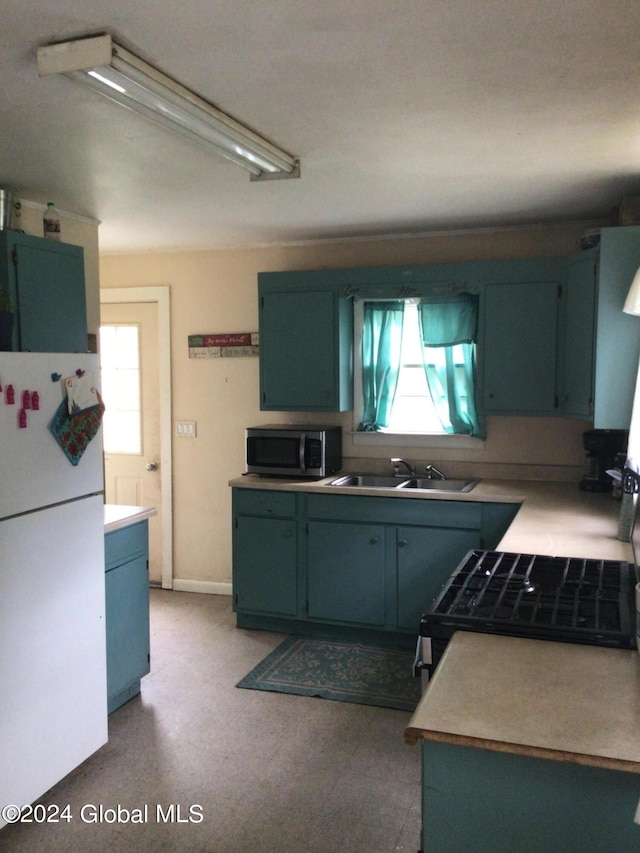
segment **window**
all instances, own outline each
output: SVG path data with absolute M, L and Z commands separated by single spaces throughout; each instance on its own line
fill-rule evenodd
M 104 451 L 114 453 L 140 454 L 142 450 L 141 431 L 141 405 L 139 339 L 139 325 L 101 325 L 100 330 L 100 340 L 102 395 L 106 406 L 103 421 Z
M 360 387 L 356 382 L 356 398 L 360 391 L 362 416 L 357 429 L 366 432 L 455 435 L 481 437 L 483 428 L 475 408 L 475 342 L 477 335 L 478 298 L 467 292 L 451 296 L 406 300 L 364 300 L 356 305 L 356 352 L 360 351 Z
M 444 431 L 429 390 L 424 364 L 417 305 L 414 301 L 405 302 L 400 363 L 400 367 L 393 406 L 386 431 L 391 432 L 422 433 L 443 433 Z

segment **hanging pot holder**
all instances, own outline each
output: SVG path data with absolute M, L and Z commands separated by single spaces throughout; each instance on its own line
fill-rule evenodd
M 97 393 L 98 405 L 75 414 L 69 414 L 67 399 L 62 401 L 49 425 L 49 429 L 72 465 L 77 466 L 87 447 L 98 431 L 100 427 L 105 407 L 101 397 Z

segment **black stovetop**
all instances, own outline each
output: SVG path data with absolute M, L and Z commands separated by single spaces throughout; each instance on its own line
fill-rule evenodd
M 420 633 L 424 636 L 447 638 L 457 629 L 625 648 L 635 648 L 635 567 L 621 561 L 555 557 L 475 550 L 469 552 L 452 575 L 434 604 L 421 620 Z

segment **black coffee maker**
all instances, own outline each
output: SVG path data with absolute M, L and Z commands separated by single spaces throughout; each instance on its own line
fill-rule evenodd
M 615 467 L 617 461 L 616 457 L 620 454 L 626 456 L 628 437 L 628 430 L 593 429 L 583 433 L 583 445 L 587 453 L 587 470 L 579 485 L 582 490 L 598 492 L 610 492 L 613 488 L 613 481 L 606 471 Z

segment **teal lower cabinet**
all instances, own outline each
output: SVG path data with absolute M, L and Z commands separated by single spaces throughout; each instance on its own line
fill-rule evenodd
M 232 533 L 233 561 L 233 607 L 238 614 L 249 613 L 278 617 L 282 616 L 295 618 L 298 612 L 298 558 L 296 513 L 297 501 L 295 493 L 274 491 L 234 489 L 232 493 L 233 528 Z
M 366 634 L 371 638 L 399 640 L 406 645 L 414 645 L 422 615 L 465 554 L 473 548 L 495 548 L 518 509 L 517 505 L 429 499 L 425 500 L 234 488 L 232 495 L 233 517 L 233 604 L 239 627 L 305 633 Z
M 481 505 L 482 520 L 481 524 L 482 534 L 482 548 L 488 550 L 495 550 L 512 523 L 520 508 L 521 504 L 509 503 L 488 502 Z
M 149 590 L 148 555 L 148 521 L 144 520 L 130 526 L 105 534 L 105 570 L 107 680 L 108 712 L 110 713 L 140 692 L 140 680 L 150 669 Z
M 443 501 L 431 508 L 438 510 L 438 516 L 431 519 L 431 527 L 397 527 L 398 609 L 398 627 L 414 630 L 416 624 L 415 616 L 419 609 L 418 619 L 439 594 L 442 587 L 468 551 L 474 549 L 495 550 L 521 507 L 517 504 L 495 503 L 461 503 Z
M 357 624 L 369 627 L 384 628 L 386 619 L 386 604 L 388 587 L 385 540 L 385 526 L 380 524 L 355 523 L 315 520 L 308 523 L 307 553 L 307 584 L 308 618 L 330 622 Z
M 438 742 L 422 741 L 423 788 L 421 848 L 426 853 L 533 853 L 620 853 L 640 850 L 640 826 L 634 820 L 640 796 L 640 774 Z
M 438 594 L 441 588 L 466 552 L 481 546 L 481 530 L 442 529 L 438 528 L 399 527 L 394 530 L 397 549 L 397 628 L 417 633 L 421 616 Z
M 262 518 L 241 515 L 236 517 L 233 534 L 234 542 L 233 593 L 235 610 L 295 617 L 297 612 L 297 565 L 296 524 L 295 519 Z
M 481 546 L 482 506 L 473 502 L 407 500 L 365 496 L 310 495 L 307 502 L 308 524 L 308 617 L 382 628 L 392 632 L 417 634 L 420 618 L 467 550 Z

